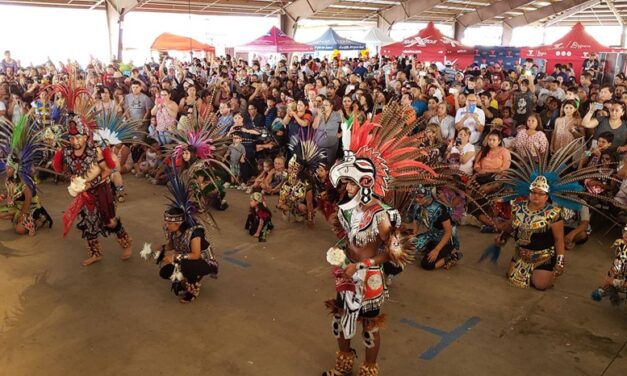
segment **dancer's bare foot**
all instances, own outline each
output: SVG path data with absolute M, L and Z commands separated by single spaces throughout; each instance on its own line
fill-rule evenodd
M 89 266 L 94 263 L 99 262 L 102 258 L 102 256 L 91 256 L 83 261 L 82 264 L 84 266 Z
M 131 258 L 132 254 L 132 248 L 131 247 L 124 249 L 124 250 L 121 256 L 121 259 L 125 261 Z

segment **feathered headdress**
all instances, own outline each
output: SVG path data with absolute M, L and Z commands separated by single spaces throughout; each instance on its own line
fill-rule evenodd
M 405 126 L 406 112 L 400 104 L 393 102 L 386 107 L 381 116 L 374 120 L 359 124 L 354 113 L 342 126 L 342 141 L 345 155 L 344 160 L 337 163 L 330 169 L 330 178 L 335 187 L 342 178 L 350 179 L 361 187 L 360 194 L 348 203 L 340 206 L 346 208 L 357 205 L 360 201 L 364 204 L 368 203 L 373 196 L 383 198 L 396 179 L 402 179 L 407 182 L 423 177 L 427 174 L 433 176 L 437 175 L 432 168 L 417 160 L 422 154 L 415 137 L 411 135 L 412 127 Z
M 93 139 L 102 146 L 111 146 L 123 143 L 141 143 L 146 133 L 140 128 L 142 124 L 141 120 L 125 120 L 123 115 L 113 111 L 109 112 L 100 112 L 96 117 L 97 128 L 94 130 Z
M 215 158 L 215 153 L 221 151 L 227 147 L 229 138 L 221 135 L 219 129 L 208 119 L 201 117 L 194 106 L 193 112 L 188 116 L 182 117 L 185 121 L 180 121 L 176 131 L 171 132 L 170 136 L 174 142 L 166 147 L 172 150 L 172 155 L 176 158 L 182 157 L 183 151 L 193 149 L 198 159 L 211 159 Z
M 289 146 L 292 156 L 288 164 L 296 168 L 294 173 L 301 174 L 307 177 L 313 179 L 318 168 L 326 163 L 327 159 L 324 149 L 319 147 L 320 140 L 324 136 L 324 132 L 311 129 L 307 130 L 301 130 L 297 136 L 293 136 L 290 141 Z
M 195 216 L 198 211 L 190 196 L 187 183 L 176 171 L 174 167 L 174 160 L 170 165 L 166 167 L 166 173 L 169 182 L 167 186 L 170 193 L 170 197 L 167 197 L 170 202 L 168 205 L 168 209 L 177 208 L 183 214 L 173 217 L 168 215 L 166 210 L 165 219 L 167 221 L 181 222 L 185 221 L 188 225 L 193 226 L 197 224 Z
M 89 135 L 97 126 L 95 117 L 96 113 L 93 109 L 93 100 L 88 90 L 77 83 L 76 72 L 70 65 L 64 68 L 69 73 L 66 81 L 59 83 L 49 85 L 45 89 L 52 88 L 48 95 L 48 100 L 53 100 L 55 95 L 59 95 L 63 100 L 62 102 L 68 124 L 68 132 L 75 132 L 76 134 Z M 69 127 L 71 123 L 74 128 Z
M 34 167 L 38 165 L 41 160 L 43 152 L 45 148 L 37 136 L 36 129 L 33 125 L 32 117 L 23 114 L 15 125 L 3 117 L 0 120 L 0 155 L 4 163 L 0 164 L 0 172 L 6 173 L 7 166 L 11 168 L 14 172 L 14 177 L 19 177 L 34 193 L 36 188 L 33 178 Z
M 166 168 L 166 174 L 168 178 L 168 189 L 170 193 L 169 199 L 168 209 L 164 215 L 165 221 L 180 222 L 186 222 L 189 226 L 194 226 L 200 223 L 204 225 L 210 225 L 219 230 L 217 223 L 209 211 L 200 211 L 193 199 L 190 189 L 189 179 L 192 177 L 188 175 L 184 176 L 178 174 L 174 166 L 175 162 L 172 157 L 169 164 Z M 181 213 L 173 216 L 167 213 L 171 208 L 175 208 Z
M 557 206 L 574 210 L 579 210 L 584 205 L 594 209 L 588 202 L 593 198 L 607 202 L 619 207 L 625 207 L 620 202 L 608 197 L 587 192 L 582 182 L 586 179 L 614 179 L 610 175 L 599 170 L 598 166 L 585 167 L 580 169 L 576 168 L 579 162 L 579 157 L 585 146 L 583 139 L 578 139 L 571 142 L 551 156 L 547 152 L 543 154 L 538 152 L 540 161 L 536 162 L 530 150 L 525 149 L 520 153 L 512 152 L 512 167 L 506 171 L 503 178 L 498 180 L 504 184 L 504 189 L 497 193 L 495 197 L 504 200 L 511 200 L 521 196 L 527 196 L 532 188 L 536 188 L 548 193 L 550 200 Z

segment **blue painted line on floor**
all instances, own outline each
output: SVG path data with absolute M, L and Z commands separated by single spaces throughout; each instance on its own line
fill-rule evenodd
M 242 267 L 246 268 L 251 266 L 251 264 L 247 262 L 227 256 L 223 258 L 225 259 L 224 260 L 228 262 L 236 265 Z
M 420 358 L 424 360 L 432 360 L 442 351 L 449 346 L 466 333 L 470 329 L 476 325 L 481 321 L 479 317 L 471 317 L 461 325 L 449 332 L 418 323 L 408 319 L 400 319 L 401 323 L 427 332 L 441 337 L 440 342 L 431 347 L 421 354 Z

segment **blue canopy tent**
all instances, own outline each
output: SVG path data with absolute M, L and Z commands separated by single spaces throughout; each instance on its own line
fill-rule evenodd
M 362 50 L 366 48 L 365 43 L 358 42 L 350 40 L 346 38 L 342 37 L 338 34 L 330 27 L 325 33 L 315 40 L 308 43 L 313 46 L 316 51 L 350 50 Z

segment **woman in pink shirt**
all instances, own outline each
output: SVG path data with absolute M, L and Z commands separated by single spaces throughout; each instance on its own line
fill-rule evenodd
M 529 151 L 536 161 L 539 161 L 539 156 L 545 153 L 549 147 L 549 143 L 547 138 L 543 131 L 541 119 L 537 113 L 531 113 L 527 119 L 526 125 L 526 129 L 519 130 L 519 131 L 513 144 L 514 152 L 522 153 L 524 148 Z
M 480 175 L 497 174 L 510 168 L 511 162 L 511 154 L 506 148 L 502 146 L 502 137 L 500 133 L 496 131 L 491 131 L 486 138 L 486 144 L 479 153 L 475 160 L 474 167 L 475 172 Z

